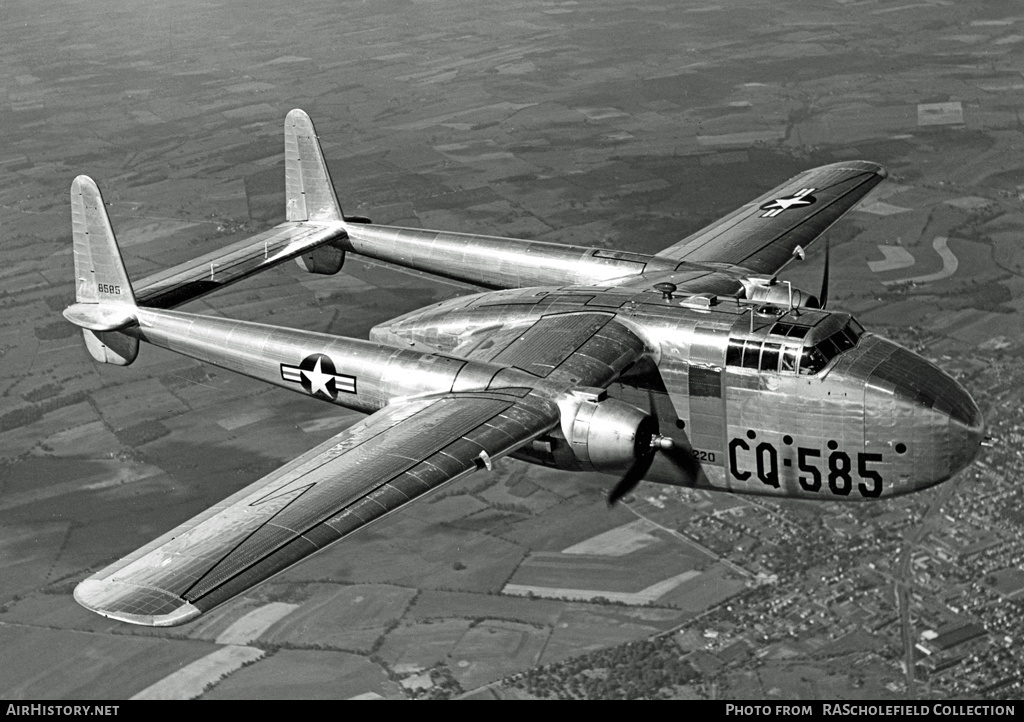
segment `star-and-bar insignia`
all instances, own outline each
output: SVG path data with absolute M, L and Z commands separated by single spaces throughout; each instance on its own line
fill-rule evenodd
M 337 399 L 338 393 L 356 393 L 356 376 L 336 373 L 335 366 L 331 358 L 323 354 L 311 354 L 303 359 L 298 366 L 287 364 L 280 364 L 281 375 L 283 380 L 301 384 L 304 390 L 314 396 L 329 400 Z
M 766 218 L 774 217 L 786 210 L 790 208 L 810 205 L 814 203 L 816 199 L 812 194 L 815 188 L 805 188 L 792 195 L 775 199 L 760 206 L 760 210 L 767 211 L 760 216 Z

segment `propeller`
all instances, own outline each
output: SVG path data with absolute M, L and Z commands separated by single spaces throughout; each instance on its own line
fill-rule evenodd
M 608 495 L 607 503 L 610 508 L 635 489 L 649 469 L 653 461 L 654 455 L 659 450 L 668 451 L 674 448 L 675 442 L 671 439 L 655 433 L 650 435 L 649 441 L 645 444 L 639 443 L 637 458 Z
M 653 459 L 653 450 L 637 459 L 611 491 L 608 496 L 607 503 L 610 508 L 617 503 L 625 496 L 634 490 L 650 467 Z
M 827 298 L 830 270 L 830 242 L 828 237 L 825 238 L 825 252 L 822 283 L 821 290 L 818 297 L 820 310 L 825 310 L 827 303 Z

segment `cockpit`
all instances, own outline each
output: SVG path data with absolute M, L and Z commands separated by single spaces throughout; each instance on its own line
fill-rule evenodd
M 814 314 L 817 318 L 808 318 L 806 322 L 817 321 L 812 324 L 780 320 L 771 325 L 765 334 L 763 330 L 754 338 L 729 338 L 726 356 L 726 366 L 790 374 L 815 375 L 828 365 L 830 361 L 843 352 L 856 346 L 864 330 L 853 318 L 845 314 Z

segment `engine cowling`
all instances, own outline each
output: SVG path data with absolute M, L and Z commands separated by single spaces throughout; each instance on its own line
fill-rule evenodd
M 670 449 L 674 445 L 671 440 L 658 435 L 658 424 L 655 418 L 630 405 L 615 399 L 608 399 L 604 389 L 576 389 L 560 401 L 561 420 L 559 428 L 515 452 L 512 456 L 529 462 L 571 471 L 593 471 L 615 473 L 631 469 L 637 460 L 659 449 Z
M 657 436 L 657 420 L 634 407 L 614 399 L 607 399 L 604 389 L 576 389 L 558 402 L 561 414 L 560 428 L 519 449 L 513 456 L 520 459 L 565 470 L 576 471 L 620 472 L 633 466 L 638 459 L 650 453 L 656 448 L 670 448 L 672 441 Z
M 616 471 L 628 469 L 636 460 L 650 451 L 652 439 L 657 432 L 657 423 L 655 419 L 632 406 L 616 400 L 581 394 L 580 404 L 571 403 L 570 407 L 575 406 L 575 410 L 570 419 L 566 419 L 563 411 L 562 428 L 569 447 L 581 467 L 598 471 Z

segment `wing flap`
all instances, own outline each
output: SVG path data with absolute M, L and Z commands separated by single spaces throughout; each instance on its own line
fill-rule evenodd
M 548 430 L 558 421 L 558 410 L 550 403 L 489 394 L 421 399 L 382 410 L 80 584 L 74 594 L 81 604 L 106 616 L 134 623 L 161 626 L 183 623 L 303 559 L 310 554 L 397 509 L 442 484 L 476 470 L 480 450 L 497 459 Z
M 792 259 L 797 246 L 806 247 L 845 213 L 851 209 L 873 188 L 888 175 L 880 165 L 864 161 L 849 161 L 824 166 L 806 171 L 718 221 L 658 253 L 657 257 L 689 262 L 732 264 L 757 273 L 774 274 Z

